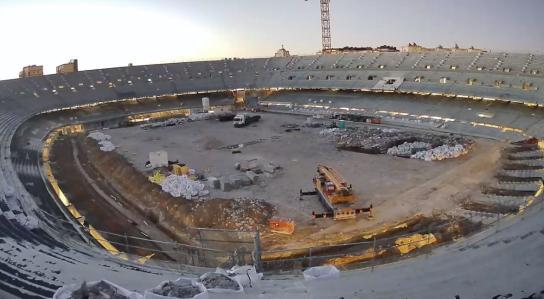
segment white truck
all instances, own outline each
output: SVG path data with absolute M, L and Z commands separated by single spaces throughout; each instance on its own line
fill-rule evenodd
M 252 123 L 259 121 L 261 117 L 260 115 L 251 115 L 247 113 L 240 113 L 235 116 L 233 120 L 234 127 L 238 128 L 247 126 Z

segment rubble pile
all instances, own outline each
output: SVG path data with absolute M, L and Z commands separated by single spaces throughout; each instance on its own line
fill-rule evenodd
M 408 156 L 408 157 L 418 152 L 423 151 L 430 150 L 432 147 L 432 145 L 428 143 L 424 142 L 417 141 L 415 142 L 404 142 L 403 144 L 389 148 L 387 151 L 388 156 L 389 155 L 400 156 Z
M 162 296 L 173 298 L 192 298 L 199 294 L 203 293 L 204 290 L 202 285 L 194 283 L 188 279 L 179 279 L 175 281 L 166 281 L 162 283 L 154 289 L 147 291 L 150 293 Z M 149 297 L 155 297 L 146 294 L 146 298 Z
M 418 152 L 410 157 L 414 159 L 419 159 L 427 161 L 432 161 L 448 159 L 457 158 L 468 153 L 468 149 L 464 146 L 460 144 L 457 144 L 453 146 L 447 145 L 443 145 L 429 150 L 423 151 Z
M 418 140 L 415 134 L 392 129 L 388 129 L 384 130 L 379 128 L 362 127 L 360 128 L 352 128 L 346 129 L 345 133 L 336 137 L 337 148 L 372 154 L 385 154 L 389 148 L 407 142 L 414 142 Z
M 267 206 L 263 201 L 256 199 L 242 198 L 244 199 L 235 199 L 233 205 L 225 210 L 226 220 L 228 226 L 238 230 L 254 230 L 259 224 L 258 222 L 262 220 L 251 216 L 253 214 L 257 214 L 266 215 Z
M 436 134 L 385 128 L 369 127 L 352 127 L 344 129 L 334 128 L 321 130 L 319 134 L 325 137 L 332 138 L 336 141 L 337 148 L 347 150 L 371 154 L 386 154 L 425 160 L 430 161 L 456 158 L 467 153 L 474 141 L 464 137 L 451 135 L 440 135 Z
M 195 197 L 204 196 L 209 194 L 209 190 L 205 190 L 205 185 L 198 181 L 191 180 L 190 178 L 185 175 L 180 175 L 182 176 L 172 174 L 168 176 L 161 182 L 161 186 L 163 191 L 168 193 L 174 197 L 182 197 L 189 200 Z
M 239 283 L 233 279 L 223 274 L 219 273 L 213 273 L 209 272 L 204 274 L 200 277 L 200 281 L 208 290 L 213 289 L 220 289 L 227 290 L 240 291 L 241 287 Z
M 95 140 L 100 146 L 100 150 L 105 152 L 109 152 L 115 150 L 115 146 L 114 145 L 111 141 L 111 136 L 97 131 L 89 133 L 87 137 Z
M 55 299 L 104 299 L 129 299 L 142 298 L 141 294 L 129 291 L 110 282 L 105 280 L 101 280 L 103 281 L 84 283 L 80 286 L 76 285 L 69 285 L 61 288 L 56 291 L 53 297 Z

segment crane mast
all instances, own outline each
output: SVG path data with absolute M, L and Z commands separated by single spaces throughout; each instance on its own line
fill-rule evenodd
M 329 8 L 330 0 L 320 0 L 321 12 L 321 16 L 322 38 L 322 53 L 329 53 L 331 50 L 331 42 L 330 19 L 330 12 Z

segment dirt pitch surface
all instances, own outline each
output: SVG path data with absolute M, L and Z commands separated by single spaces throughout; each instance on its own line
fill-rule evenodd
M 146 130 L 136 127 L 107 130 L 119 153 L 123 155 L 140 171 L 148 172 L 145 166 L 150 151 L 167 150 L 169 160 L 179 160 L 205 176 L 221 177 L 242 174 L 235 167 L 236 163 L 252 160 L 262 164 L 272 163 L 282 167 L 273 174 L 262 173 L 258 183 L 227 192 L 211 188 L 211 198 L 254 198 L 264 200 L 276 206 L 277 216 L 295 219 L 297 227 L 295 235 L 291 237 L 280 236 L 274 237 L 290 243 L 302 243 L 334 238 L 341 232 L 349 235 L 406 219 L 416 214 L 431 216 L 438 211 L 443 212 L 454 209 L 464 200 L 481 196 L 480 186 L 492 179 L 500 153 L 501 143 L 477 138 L 474 146 L 468 155 L 452 160 L 429 162 L 383 155 L 376 155 L 337 150 L 333 140 L 320 135 L 321 128 L 308 128 L 302 126 L 307 117 L 264 113 L 260 122 L 245 128 L 234 128 L 231 122 L 222 122 L 210 120 L 186 123 L 180 126 Z M 362 216 L 352 221 L 336 222 L 330 219 L 311 220 L 311 211 L 322 212 L 323 208 L 317 198 L 311 196 L 299 201 L 299 190 L 313 190 L 312 179 L 318 163 L 324 163 L 336 169 L 353 187 L 358 198 L 354 206 L 365 207 L 370 204 L 374 205 L 375 216 L 372 220 Z M 233 153 L 232 145 L 245 144 L 238 153 Z M 291 124 L 301 125 L 300 130 L 289 130 Z

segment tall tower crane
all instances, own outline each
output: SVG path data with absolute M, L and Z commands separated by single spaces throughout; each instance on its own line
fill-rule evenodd
M 330 0 L 320 0 L 321 16 L 322 39 L 322 52 L 325 53 L 329 53 L 331 50 L 331 41 L 330 18 L 330 12 L 329 8 Z
M 330 18 L 330 12 L 329 8 L 330 0 L 320 0 L 321 17 L 322 39 L 322 53 L 330 53 L 332 47 L 331 46 L 331 41 Z M 309 0 L 304 0 L 307 1 Z

